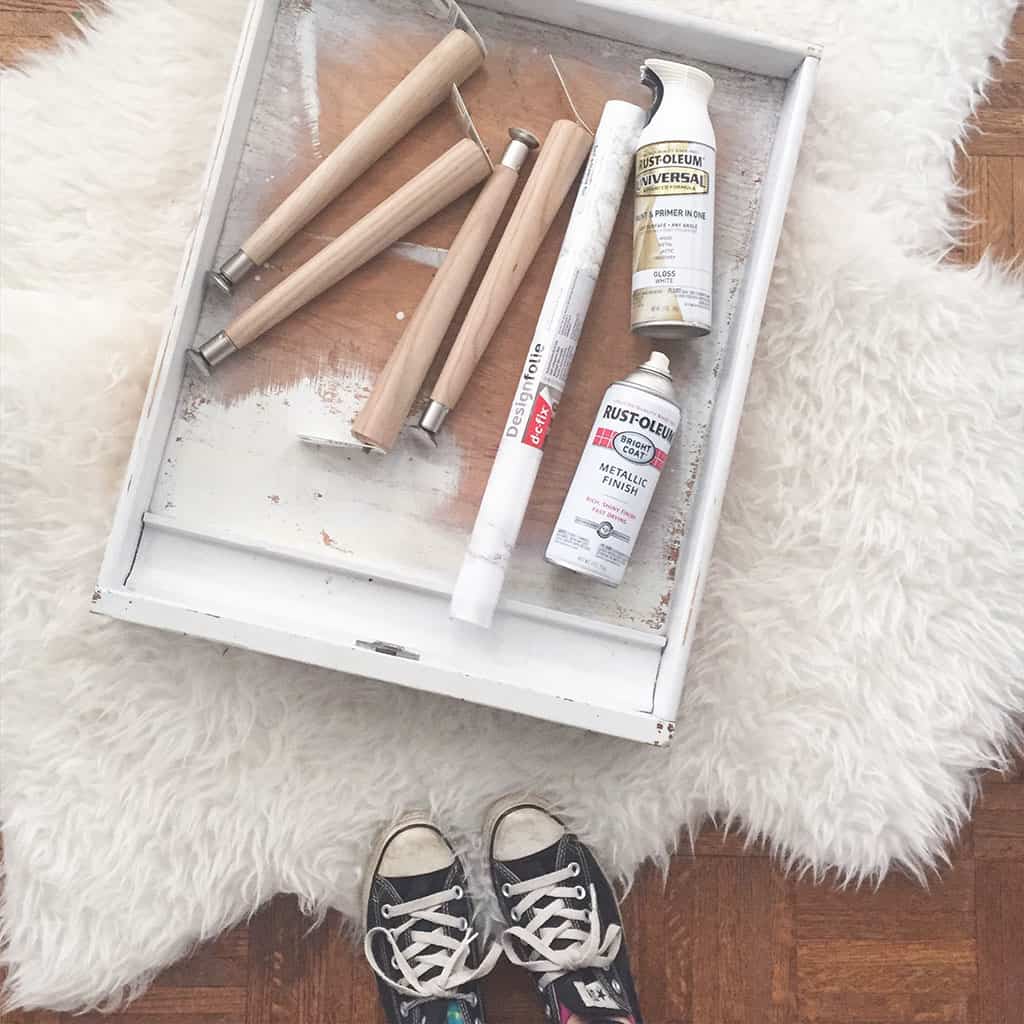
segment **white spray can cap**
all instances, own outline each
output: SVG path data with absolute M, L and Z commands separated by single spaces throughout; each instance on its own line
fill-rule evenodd
M 663 374 L 671 379 L 670 366 L 670 361 L 667 355 L 658 351 L 653 351 L 649 359 L 640 368 L 646 370 Z

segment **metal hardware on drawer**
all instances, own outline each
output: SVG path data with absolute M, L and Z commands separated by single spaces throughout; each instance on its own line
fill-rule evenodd
M 391 656 L 403 658 L 411 660 L 420 660 L 420 654 L 416 652 L 409 650 L 401 645 L 378 640 L 370 642 L 371 641 L 356 640 L 356 646 Z

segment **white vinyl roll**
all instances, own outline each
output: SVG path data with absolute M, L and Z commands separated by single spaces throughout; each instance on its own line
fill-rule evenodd
M 451 616 L 486 628 L 490 626 L 543 455 L 545 440 L 562 394 L 632 167 L 633 158 L 646 115 L 640 107 L 623 101 L 609 101 L 604 108 L 554 271 L 516 389 L 501 440 L 452 597 Z

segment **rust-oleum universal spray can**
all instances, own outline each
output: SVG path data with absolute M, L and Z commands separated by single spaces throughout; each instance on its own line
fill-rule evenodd
M 631 324 L 634 332 L 653 338 L 671 341 L 704 336 L 711 330 L 715 188 L 716 141 L 707 106 L 714 82 L 704 71 L 683 64 L 653 59 L 645 61 L 641 78 L 654 92 L 654 103 L 649 121 L 640 136 L 636 157 Z
M 655 351 L 647 363 L 607 389 L 546 551 L 546 560 L 616 587 L 621 582 L 682 416 L 672 386 L 668 357 Z

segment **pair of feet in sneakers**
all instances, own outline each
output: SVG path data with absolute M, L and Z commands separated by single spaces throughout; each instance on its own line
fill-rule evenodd
M 462 864 L 440 830 L 424 817 L 407 818 L 384 835 L 370 866 L 365 893 L 366 957 L 378 977 L 379 992 L 390 1024 L 486 1024 L 479 983 L 504 952 L 510 961 L 532 972 L 548 1020 L 554 1024 L 642 1024 L 615 892 L 591 852 L 543 803 L 528 798 L 503 801 L 491 813 L 485 834 L 491 879 L 506 927 L 500 941 L 483 950 L 473 927 L 474 910 Z

